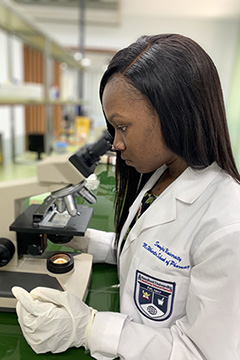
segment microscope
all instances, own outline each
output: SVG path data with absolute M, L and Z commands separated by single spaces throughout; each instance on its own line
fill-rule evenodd
M 66 154 L 51 156 L 39 162 L 37 166 L 37 176 L 33 178 L 21 179 L 0 183 L 0 310 L 10 312 L 15 310 L 16 301 L 11 292 L 12 286 L 20 286 L 29 291 L 38 286 L 42 286 L 71 292 L 83 300 L 86 299 L 92 266 L 92 255 L 74 252 L 48 252 L 47 247 L 48 240 L 57 244 L 67 244 L 75 236 L 84 236 L 86 230 L 93 211 L 92 207 L 77 204 L 77 197 L 81 197 L 91 204 L 96 203 L 96 196 L 88 189 L 87 182 L 89 175 L 93 174 L 101 156 L 112 148 L 112 137 L 106 130 L 101 137 L 94 144 L 86 144 L 77 152 L 70 156 Z M 33 196 L 48 193 L 42 204 L 32 204 L 22 213 L 22 201 Z

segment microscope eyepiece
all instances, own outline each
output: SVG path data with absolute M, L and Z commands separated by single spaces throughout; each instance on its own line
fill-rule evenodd
M 104 155 L 106 152 L 112 148 L 113 138 L 110 133 L 106 130 L 103 134 L 98 140 L 98 141 L 92 144 L 88 144 L 84 146 L 77 152 L 70 157 L 69 160 L 83 175 L 86 178 L 93 173 L 100 159 L 100 156 Z

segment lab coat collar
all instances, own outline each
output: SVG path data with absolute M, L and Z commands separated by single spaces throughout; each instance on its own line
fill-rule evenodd
M 195 170 L 189 167 L 169 186 L 169 190 L 172 191 L 174 197 L 179 200 L 186 203 L 191 204 L 199 197 L 213 180 L 222 170 L 215 162 L 213 164 L 204 169 L 199 170 Z
M 208 185 L 212 182 L 215 177 L 221 170 L 217 164 L 215 163 L 202 170 L 195 170 L 189 167 L 155 200 L 149 209 L 147 209 L 148 215 L 145 213 L 141 216 L 132 229 L 129 235 L 129 242 L 133 241 L 144 229 L 169 222 L 175 220 L 177 216 L 176 211 L 176 199 L 187 204 L 192 204 L 204 191 Z M 130 209 L 128 218 L 123 229 L 122 234 L 125 234 L 140 205 L 143 196 L 147 190 L 151 189 L 161 175 L 165 170 L 167 166 L 163 166 L 154 173 L 142 190 Z M 161 200 L 161 207 L 158 205 Z M 151 216 L 149 216 L 149 212 L 151 212 Z

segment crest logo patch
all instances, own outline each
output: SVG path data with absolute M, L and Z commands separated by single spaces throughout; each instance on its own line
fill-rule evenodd
M 173 282 L 162 280 L 156 278 L 139 271 L 136 271 L 135 287 L 134 294 L 134 300 L 137 307 L 140 312 L 146 317 L 152 320 L 159 321 L 163 321 L 169 318 L 172 312 L 176 284 Z

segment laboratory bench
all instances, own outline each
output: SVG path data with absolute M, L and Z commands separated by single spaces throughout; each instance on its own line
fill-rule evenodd
M 23 336 L 15 313 L 0 313 L 0 360 L 68 360 L 72 359 L 76 360 L 79 359 L 83 360 L 92 359 L 88 351 L 83 348 L 71 348 L 62 353 L 56 354 L 47 353 L 45 354 L 36 354 L 27 343 Z M 115 266 L 104 264 L 94 264 L 93 266 L 91 282 L 86 302 L 90 306 L 100 311 L 119 311 L 118 280 Z
M 83 360 L 92 358 L 88 352 L 83 348 L 69 348 L 66 352 L 57 354 L 45 353 L 47 354 L 36 354 L 27 343 L 23 336 L 18 322 L 16 313 L 0 312 L 0 360 L 49 360 L 54 359 L 58 360 L 79 359 Z M 93 264 L 91 280 L 86 301 L 88 305 L 100 311 L 119 311 L 119 298 L 118 279 L 116 266 L 105 264 Z M 114 167 L 111 165 L 99 164 L 95 172 L 101 183 L 95 193 L 97 197 L 97 203 L 93 205 L 88 205 L 93 207 L 93 214 L 88 227 L 108 231 L 113 231 L 113 212 L 114 190 Z M 4 165 L 0 165 L 0 181 L 6 181 L 13 178 L 22 178 L 28 176 L 35 176 L 36 172 L 36 164 L 18 164 Z M 53 250 L 61 248 L 63 250 L 69 249 L 49 242 L 48 249 Z

